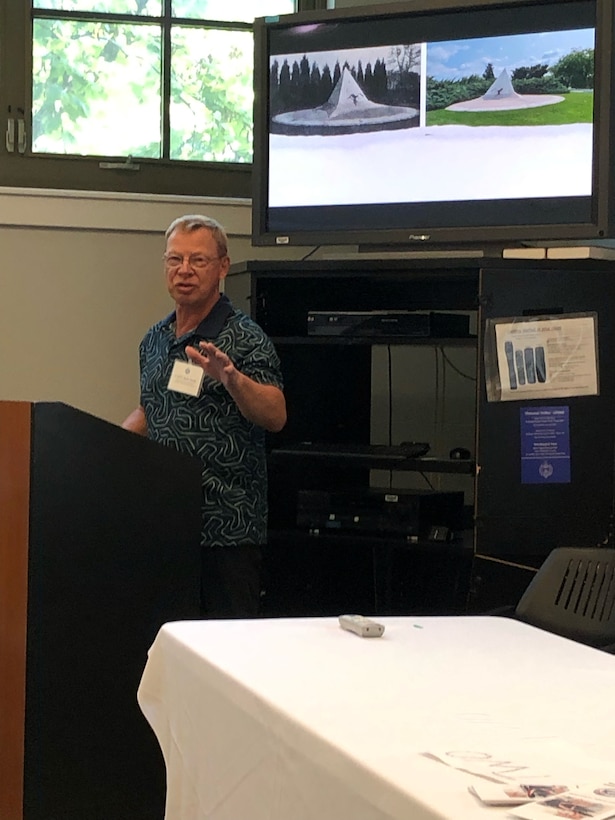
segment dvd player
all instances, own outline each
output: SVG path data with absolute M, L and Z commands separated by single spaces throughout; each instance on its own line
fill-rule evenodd
M 418 312 L 399 310 L 389 311 L 309 311 L 307 318 L 307 335 L 333 336 L 386 337 L 428 338 L 433 337 L 469 337 L 469 315 L 452 313 Z
M 297 498 L 297 525 L 313 534 L 325 531 L 398 535 L 407 538 L 426 538 L 433 527 L 446 528 L 451 534 L 463 529 L 464 491 L 403 490 L 379 488 L 368 488 L 344 491 L 310 490 L 299 490 Z

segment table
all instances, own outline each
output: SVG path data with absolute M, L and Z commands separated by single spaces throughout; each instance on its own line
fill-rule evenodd
M 507 810 L 485 806 L 467 791 L 478 761 L 495 776 L 527 782 L 530 776 L 560 775 L 612 779 L 615 768 L 615 657 L 504 617 L 381 618 L 387 629 L 381 638 L 363 639 L 340 629 L 335 618 L 310 618 L 177 622 L 164 625 L 152 646 L 138 692 L 139 703 L 158 738 L 167 766 L 166 820 L 473 820 L 506 815 Z

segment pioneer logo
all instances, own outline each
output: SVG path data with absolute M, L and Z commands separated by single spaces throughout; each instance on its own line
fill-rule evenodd
M 408 238 L 409 240 L 418 241 L 425 241 L 429 239 L 430 239 L 430 235 L 424 234 L 410 234 Z

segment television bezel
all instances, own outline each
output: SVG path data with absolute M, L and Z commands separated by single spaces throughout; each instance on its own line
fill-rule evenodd
M 572 4 L 578 0 L 412 0 L 369 7 L 360 6 L 324 11 L 311 11 L 273 17 L 256 18 L 254 25 L 254 145 L 252 203 L 252 242 L 255 247 L 355 245 L 367 250 L 416 250 L 458 247 L 463 248 L 515 247 L 527 245 L 593 242 L 613 238 L 615 138 L 611 139 L 611 124 L 614 119 L 615 102 L 612 91 L 615 72 L 614 25 L 615 15 L 612 0 L 592 0 L 596 10 L 593 154 L 592 165 L 592 192 L 589 198 L 591 215 L 587 222 L 564 221 L 553 224 L 540 223 L 463 226 L 452 224 L 424 229 L 410 225 L 399 228 L 354 229 L 345 227 L 330 229 L 303 229 L 284 232 L 270 229 L 268 195 L 270 118 L 269 113 L 269 34 L 274 28 L 349 20 L 362 20 L 394 15 L 435 15 L 514 7 L 529 9 L 539 6 Z M 465 207 L 471 207 L 473 201 L 468 200 Z

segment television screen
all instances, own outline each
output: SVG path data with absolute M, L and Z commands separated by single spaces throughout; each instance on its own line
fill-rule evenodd
M 609 0 L 460 0 L 417 0 L 409 4 L 306 13 L 257 20 L 255 30 L 255 127 L 253 237 L 254 244 L 343 244 L 407 246 L 513 244 L 535 241 L 605 238 L 610 234 L 609 207 L 612 169 L 610 156 L 612 4 Z

